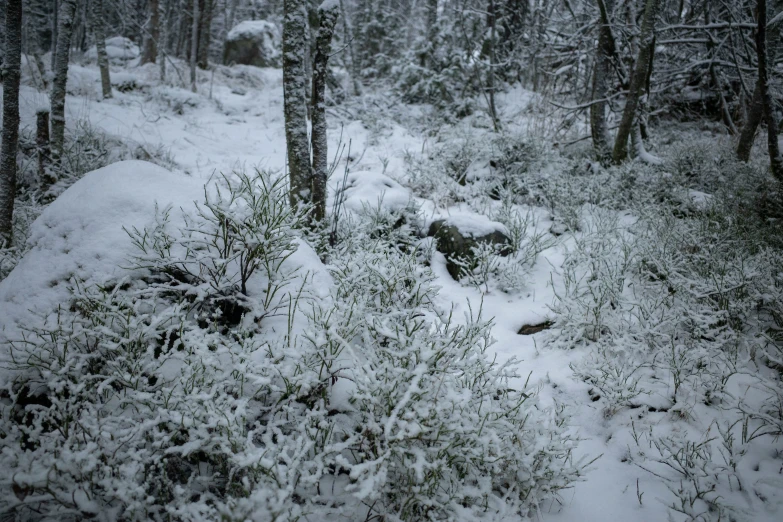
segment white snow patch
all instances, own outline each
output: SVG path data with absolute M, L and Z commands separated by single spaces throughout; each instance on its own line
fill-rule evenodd
M 90 285 L 104 283 L 123 275 L 123 267 L 128 265 L 127 258 L 134 248 L 123 227 L 144 227 L 154 220 L 156 200 L 161 208 L 170 204 L 175 208 L 192 205 L 193 201 L 203 199 L 203 182 L 180 174 L 176 174 L 156 165 L 141 161 L 123 161 L 89 173 L 59 196 L 38 218 L 33 224 L 28 242 L 29 250 L 8 277 L 0 282 L 0 339 L 16 337 L 18 323 L 35 324 L 34 314 L 48 314 L 59 306 L 67 306 L 69 295 L 66 282 L 75 277 Z

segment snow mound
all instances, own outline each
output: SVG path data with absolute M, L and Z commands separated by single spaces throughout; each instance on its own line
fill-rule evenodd
M 495 232 L 499 232 L 505 235 L 509 234 L 508 229 L 501 223 L 491 220 L 487 217 L 481 214 L 460 212 L 460 213 L 450 215 L 445 218 L 445 224 L 456 227 L 464 236 L 468 236 L 476 238 L 489 235 Z
M 121 65 L 140 56 L 140 48 L 129 39 L 121 36 L 106 39 L 106 48 L 108 57 L 111 63 Z M 85 52 L 85 57 L 90 60 L 97 60 L 97 51 L 94 45 Z
M 154 218 L 156 202 L 162 208 L 170 204 L 174 207 L 192 207 L 193 201 L 203 199 L 203 183 L 183 175 L 174 173 L 151 163 L 140 161 L 122 161 L 89 173 L 64 192 L 43 212 L 33 224 L 28 242 L 29 250 L 8 277 L 0 282 L 0 339 L 16 337 L 18 323 L 33 324 L 35 313 L 46 314 L 69 301 L 67 282 L 76 276 L 87 284 L 100 284 L 121 276 L 128 257 L 134 248 L 124 228 L 141 227 L 151 224 Z
M 353 173 L 347 177 L 344 192 L 345 199 L 344 204 L 347 209 L 359 212 L 366 206 L 374 207 L 380 205 L 390 210 L 396 210 L 407 207 L 412 198 L 411 191 L 389 177 L 383 174 L 365 171 Z
M 249 20 L 240 23 L 230 30 L 227 36 L 227 41 L 233 41 L 245 39 L 255 39 L 262 38 L 266 35 L 279 35 L 279 31 L 277 27 L 274 23 L 264 20 Z

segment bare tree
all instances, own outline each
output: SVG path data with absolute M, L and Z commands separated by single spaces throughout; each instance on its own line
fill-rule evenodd
M 159 12 L 159 4 L 158 0 L 148 0 L 149 12 L 149 28 L 145 35 L 144 44 L 141 60 L 141 64 L 151 63 L 155 63 L 158 53 L 157 48 L 160 35 Z
M 285 129 L 287 148 L 288 166 L 290 181 L 290 195 L 292 207 L 309 203 L 311 199 L 311 182 L 312 178 L 309 146 L 307 132 L 307 105 L 305 92 L 306 72 L 304 60 L 307 42 L 307 21 L 306 0 L 284 0 L 283 57 L 283 78 Z
M 91 0 L 90 6 L 91 10 L 90 21 L 95 39 L 97 59 L 101 77 L 102 93 L 103 98 L 107 99 L 112 97 L 112 90 L 111 86 L 109 64 L 106 47 L 106 41 L 103 2 L 103 0 Z
M 0 247 L 3 243 L 10 245 L 13 238 L 13 215 L 16 190 L 18 138 L 20 120 L 19 109 L 19 88 L 21 76 L 22 4 L 22 0 L 6 0 L 5 11 L 5 41 L 2 77 L 3 81 L 3 113 L 2 144 L 0 152 Z
M 637 114 L 637 109 L 642 92 L 647 79 L 654 51 L 653 41 L 655 20 L 659 6 L 661 0 L 646 0 L 641 30 L 638 55 L 631 76 L 629 89 L 623 114 L 618 130 L 612 156 L 614 162 L 619 163 L 625 160 L 628 154 L 628 142 Z
M 328 170 L 327 127 L 325 108 L 325 91 L 328 72 L 327 68 L 333 34 L 339 14 L 340 8 L 338 0 L 327 0 L 318 8 L 319 28 L 316 38 L 313 62 L 312 91 L 312 130 L 311 141 L 313 160 L 312 198 L 314 206 L 314 219 L 320 221 L 325 218 L 326 208 L 326 197 Z
M 55 59 L 54 76 L 51 94 L 52 159 L 56 169 L 60 168 L 60 162 L 64 146 L 65 122 L 65 108 L 66 86 L 68 71 L 70 46 L 77 4 L 77 0 L 59 0 L 60 6 L 58 14 L 58 36 Z

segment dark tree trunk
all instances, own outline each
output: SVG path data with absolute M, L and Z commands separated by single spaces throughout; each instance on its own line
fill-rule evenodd
M 758 0 L 758 26 L 756 38 L 759 84 L 763 106 L 763 114 L 767 124 L 768 138 L 768 149 L 772 173 L 778 181 L 783 181 L 783 159 L 780 155 L 777 130 L 777 124 L 769 88 L 769 68 L 767 58 L 767 9 L 766 0 Z
M 207 69 L 209 64 L 209 50 L 211 43 L 211 27 L 214 5 L 214 0 L 200 0 L 200 11 L 197 66 L 202 69 Z
M 105 40 L 106 41 L 103 2 L 103 0 L 91 0 L 91 14 L 90 19 L 94 36 L 96 43 L 97 62 L 99 67 L 101 77 L 102 93 L 103 98 L 107 99 L 112 97 L 112 91 L 110 77 L 110 72 Z
M 313 162 L 312 198 L 314 206 L 314 219 L 321 222 L 326 216 L 326 197 L 328 170 L 327 125 L 325 111 L 325 93 L 328 74 L 328 62 L 334 30 L 339 14 L 339 4 L 335 2 L 326 5 L 326 9 L 320 8 L 318 13 L 319 23 L 319 28 L 316 38 L 313 62 L 312 91 L 312 129 L 311 142 Z
M 654 51 L 652 43 L 654 36 L 654 26 L 660 0 L 646 0 L 645 8 L 642 23 L 639 47 L 639 52 L 630 81 L 630 85 L 622 118 L 619 126 L 613 151 L 612 158 L 615 163 L 620 163 L 628 157 L 628 142 L 636 116 L 637 108 L 648 73 L 649 65 L 652 59 Z
M 58 37 L 56 51 L 54 74 L 51 96 L 51 117 L 52 157 L 55 169 L 59 171 L 61 158 L 64 147 L 65 121 L 65 109 L 66 87 L 69 63 L 69 52 L 77 0 L 59 0 L 60 8 L 58 15 Z
M 737 156 L 741 161 L 748 162 L 749 160 L 758 127 L 763 119 L 763 102 L 761 94 L 761 88 L 758 79 L 756 85 L 750 105 L 746 116 L 746 120 L 741 132 L 737 148 Z
M 20 124 L 19 105 L 19 90 L 21 75 L 22 6 L 22 0 L 5 0 L 5 42 L 3 66 L 3 115 L 2 142 L 0 150 L 0 244 L 10 245 L 13 238 L 13 215 L 16 190 L 18 137 Z
M 614 45 L 611 27 L 611 15 L 613 8 L 614 0 L 598 0 L 600 13 L 599 24 L 599 34 L 596 52 L 596 57 L 592 81 L 592 104 L 590 108 L 590 118 L 591 132 L 594 150 L 600 161 L 608 161 L 611 155 L 606 117 L 608 103 L 606 99 L 608 95 L 608 82 L 611 75 L 611 59 L 614 53 Z
M 307 13 L 305 0 L 284 0 L 283 61 L 284 115 L 290 185 L 290 197 L 292 206 L 297 207 L 301 204 L 309 204 L 311 200 L 311 182 L 312 178 L 309 145 L 307 133 L 307 107 L 305 83 L 306 79 L 305 55 L 307 42 Z
M 157 58 L 157 48 L 160 37 L 159 8 L 158 0 L 148 0 L 149 12 L 150 14 L 148 31 L 145 35 L 144 46 L 141 59 L 141 64 L 151 63 L 155 63 Z
M 199 27 L 199 0 L 192 0 L 192 21 L 191 42 L 190 65 L 190 79 L 192 92 L 197 92 L 197 70 L 196 72 L 198 53 Z
M 49 110 L 46 108 L 40 108 L 36 114 L 36 144 L 38 164 L 38 175 L 42 186 L 50 185 L 53 181 L 51 172 L 50 157 L 49 116 Z

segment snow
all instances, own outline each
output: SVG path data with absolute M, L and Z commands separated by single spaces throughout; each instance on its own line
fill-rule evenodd
M 121 36 L 106 38 L 106 49 L 107 55 L 111 63 L 116 64 L 121 64 L 139 57 L 140 53 L 140 48 L 129 39 Z M 97 50 L 94 45 L 85 52 L 85 57 L 90 60 L 97 60 Z
M 227 36 L 227 41 L 233 41 L 245 39 L 250 39 L 257 40 L 269 37 L 279 38 L 279 29 L 274 23 L 264 20 L 249 20 L 241 22 L 230 30 Z
M 455 226 L 463 235 L 474 237 L 479 237 L 491 234 L 496 231 L 507 235 L 508 231 L 506 227 L 500 223 L 491 220 L 486 216 L 472 212 L 462 210 L 459 207 L 450 209 L 450 214 L 445 218 L 447 225 Z
M 0 340 L 18 335 L 18 325 L 67 301 L 66 281 L 75 276 L 91 284 L 118 278 L 132 248 L 123 227 L 143 227 L 153 220 L 156 205 L 190 209 L 193 201 L 203 199 L 203 185 L 221 172 L 258 167 L 284 173 L 285 158 L 280 71 L 252 71 L 239 67 L 230 69 L 236 76 L 258 74 L 243 87 L 247 95 L 235 94 L 238 78 L 215 83 L 212 98 L 172 86 L 157 86 L 146 92 L 115 93 L 115 99 L 98 103 L 92 98 L 98 77 L 94 68 L 73 67 L 66 107 L 69 127 L 81 119 L 126 142 L 165 150 L 176 164 L 175 172 L 141 161 L 121 162 L 88 174 L 54 201 L 34 223 L 28 253 L 6 279 L 0 282 Z M 447 273 L 443 256 L 435 251 L 430 263 L 440 290 L 436 300 L 443 309 L 452 310 L 455 318 L 483 306 L 484 317 L 494 318 L 492 333 L 497 342 L 492 349 L 500 362 L 518 358 L 522 372 L 532 372 L 530 384 L 539 387 L 543 404 L 566 404 L 573 415 L 574 430 L 582 438 L 574 457 L 602 457 L 594 463 L 585 480 L 563 493 L 563 504 L 541 505 L 539 520 L 602 522 L 606 520 L 667 521 L 671 495 L 662 480 L 624 460 L 635 445 L 625 428 L 629 420 L 664 434 L 702 434 L 716 414 L 705 406 L 695 407 L 695 418 L 682 422 L 667 412 L 649 410 L 666 406 L 662 395 L 649 395 L 639 401 L 640 407 L 606 419 L 600 402 L 592 403 L 587 392 L 592 386 L 574 378 L 571 366 L 590 354 L 584 346 L 567 351 L 546 349 L 543 334 L 518 336 L 519 327 L 553 318 L 551 307 L 563 285 L 562 269 L 568 250 L 574 248 L 575 234 L 565 234 L 559 243 L 543 251 L 527 277 L 528 285 L 517 293 L 483 292 L 455 281 Z M 351 141 L 359 159 L 341 158 L 329 181 L 331 203 L 348 167 L 344 192 L 346 209 L 358 213 L 368 205 L 400 210 L 415 201 L 429 221 L 443 218 L 466 234 L 477 236 L 497 231 L 508 233 L 507 227 L 463 203 L 444 205 L 414 196 L 404 182 L 407 172 L 403 157 L 408 150 L 425 150 L 430 144 L 424 136 L 393 122 L 382 132 L 351 120 L 345 122 L 343 142 Z M 783 486 L 772 447 L 754 447 L 751 459 L 759 469 L 740 469 L 747 488 L 746 520 L 777 521 L 783 508 Z M 539 96 L 519 88 L 498 96 L 499 111 L 522 128 L 534 125 L 537 116 L 530 113 Z M 302 247 L 291 260 L 316 276 L 315 290 L 325 298 L 331 283 L 316 253 Z M 24 86 L 21 105 L 23 124 L 31 125 L 45 95 Z M 268 21 L 242 22 L 229 33 L 229 39 L 259 34 L 275 27 Z M 332 407 L 348 409 L 353 386 L 341 379 L 330 398 Z M 337 118 L 330 113 L 329 154 L 337 150 L 339 132 Z M 694 190 L 689 195 L 696 205 L 706 205 L 713 196 Z M 149 70 L 140 68 L 123 73 L 147 83 Z M 742 380 L 732 381 L 732 392 L 742 393 Z M 118 41 L 110 47 L 126 52 L 128 42 Z M 763 504 L 755 497 L 760 493 L 769 500 Z M 134 55 L 132 45 L 123 56 Z
M 0 338 L 12 338 L 18 333 L 17 326 L 22 321 L 30 321 L 35 314 L 47 314 L 68 301 L 67 283 L 75 277 L 89 284 L 101 284 L 121 276 L 133 247 L 124 228 L 148 226 L 154 217 L 156 204 L 162 208 L 168 205 L 189 207 L 196 200 L 203 199 L 203 182 L 181 174 L 173 173 L 153 164 L 141 161 L 124 161 L 96 170 L 78 181 L 47 207 L 33 224 L 28 244 L 29 250 L 14 270 L 0 284 Z

